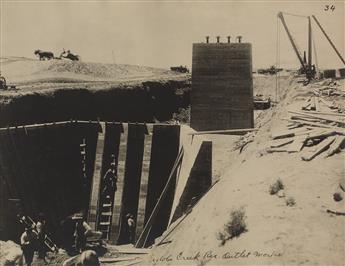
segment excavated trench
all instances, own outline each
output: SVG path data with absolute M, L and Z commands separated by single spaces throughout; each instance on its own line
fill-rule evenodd
M 96 230 L 101 230 L 102 215 L 100 194 L 104 174 L 110 168 L 111 156 L 115 155 L 118 180 L 117 189 L 112 198 L 112 204 L 109 217 L 108 233 L 104 238 L 113 243 L 126 243 L 126 213 L 134 214 L 136 221 L 136 239 L 138 239 L 148 222 L 151 228 L 146 236 L 144 246 L 151 245 L 167 228 L 169 224 L 183 214 L 191 203 L 198 199 L 208 189 L 212 182 L 212 143 L 187 134 L 191 129 L 187 126 L 145 123 L 156 119 L 161 120 L 169 120 L 173 113 L 189 104 L 189 84 L 185 82 L 168 82 L 164 84 L 154 82 L 135 87 L 104 91 L 70 90 L 61 90 L 48 94 L 31 94 L 11 99 L 7 104 L 2 103 L 0 137 L 0 166 L 1 188 L 0 207 L 2 211 L 0 215 L 0 239 L 11 239 L 17 241 L 22 228 L 17 222 L 17 214 L 26 214 L 35 219 L 40 212 L 45 213 L 52 237 L 59 245 L 67 246 L 73 243 L 73 226 L 67 217 L 84 209 L 88 214 L 88 221 Z M 170 177 L 170 184 L 156 214 L 156 219 L 151 222 L 151 216 Z M 178 164 L 179 171 L 171 172 L 181 150 L 185 151 Z M 105 121 L 131 121 L 130 123 L 116 122 L 96 122 L 95 117 Z M 56 122 L 72 118 L 80 121 Z

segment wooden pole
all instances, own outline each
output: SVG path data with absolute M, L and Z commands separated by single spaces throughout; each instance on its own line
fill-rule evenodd
M 343 57 L 342 57 L 340 53 L 335 46 L 323 28 L 317 19 L 313 14 L 312 16 L 313 18 L 321 30 L 323 34 L 324 34 L 326 38 L 329 42 L 330 44 L 337 54 L 339 58 L 340 58 L 344 65 L 345 65 L 345 61 Z

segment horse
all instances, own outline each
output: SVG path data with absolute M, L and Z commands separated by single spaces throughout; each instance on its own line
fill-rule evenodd
M 34 53 L 37 57 L 37 55 L 39 56 L 39 60 L 49 60 L 54 59 L 54 54 L 52 52 L 48 52 L 44 51 L 37 49 L 39 50 L 35 50 Z

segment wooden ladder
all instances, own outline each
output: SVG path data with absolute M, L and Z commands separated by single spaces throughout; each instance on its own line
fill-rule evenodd
M 113 203 L 111 199 L 111 195 L 107 195 L 102 201 L 100 204 L 100 213 L 98 226 L 98 230 L 102 232 L 102 238 L 108 240 L 110 236 L 111 221 L 112 215 Z

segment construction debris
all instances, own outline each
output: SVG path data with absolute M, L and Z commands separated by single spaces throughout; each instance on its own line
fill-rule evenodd
M 345 145 L 345 115 L 339 107 L 335 103 L 335 101 L 331 102 L 323 98 L 319 90 L 315 89 L 315 82 L 312 86 L 314 95 L 309 97 L 302 103 L 301 110 L 289 110 L 290 117 L 286 119 L 288 122 L 287 129 L 273 134 L 271 136 L 273 140 L 267 150 L 268 153 L 281 152 L 295 153 L 303 150 L 301 159 L 305 161 L 310 161 L 320 154 L 326 151 L 325 157 L 329 157 L 343 149 Z M 335 86 L 334 82 L 327 80 L 325 84 Z M 332 89 L 336 89 L 338 87 L 332 87 Z M 342 95 L 340 92 L 338 95 Z
M 324 151 L 328 149 L 330 145 L 334 142 L 335 138 L 336 137 L 331 137 L 324 141 L 323 141 L 316 146 L 316 148 L 310 151 L 307 151 L 307 154 L 301 156 L 302 160 L 306 161 L 310 161 L 311 160 Z

